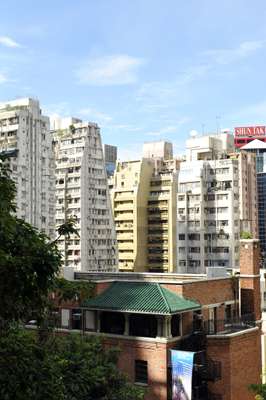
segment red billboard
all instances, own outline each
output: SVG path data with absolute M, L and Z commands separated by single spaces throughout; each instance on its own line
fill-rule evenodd
M 238 137 L 262 137 L 266 136 L 266 126 L 253 126 L 249 127 L 236 127 L 234 130 L 235 136 Z

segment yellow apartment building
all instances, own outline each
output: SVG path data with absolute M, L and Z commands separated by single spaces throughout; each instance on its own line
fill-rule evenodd
M 143 158 L 142 160 L 122 162 L 118 162 L 113 180 L 113 186 L 111 194 L 118 246 L 119 271 L 138 272 L 174 272 L 176 267 L 176 193 L 178 164 L 178 160 L 165 160 L 157 158 Z

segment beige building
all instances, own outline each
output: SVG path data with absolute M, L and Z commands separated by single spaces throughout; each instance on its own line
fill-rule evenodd
M 147 265 L 150 272 L 176 272 L 176 203 L 177 181 L 179 166 L 179 161 L 174 159 L 170 160 L 156 159 L 155 162 L 155 167 L 153 175 L 150 182 L 150 188 L 148 202 L 148 256 Z
M 241 152 L 230 154 L 230 159 L 238 159 L 239 175 L 239 193 L 240 231 L 250 232 L 253 238 L 257 238 L 259 236 L 258 227 L 258 210 L 257 187 L 256 160 L 256 156 L 254 153 L 250 153 L 246 151 L 241 151 Z
M 119 266 L 119 271 L 127 271 L 174 272 L 176 267 L 176 201 L 177 173 L 179 164 L 177 160 L 169 159 L 167 155 L 172 154 L 172 148 L 162 142 L 149 143 L 151 149 L 148 148 L 148 144 L 144 144 L 144 154 L 151 154 L 155 156 L 136 161 L 118 162 L 112 183 L 112 200 L 118 244 Z M 157 147 L 158 152 L 154 152 Z
M 144 159 L 142 160 L 123 162 L 118 162 L 113 180 L 112 198 L 113 212 L 114 216 L 118 247 L 118 266 L 120 271 L 132 271 L 141 272 L 147 271 L 147 207 L 150 185 L 150 181 L 154 170 L 153 162 L 149 160 Z
M 173 147 L 171 142 L 167 142 L 162 140 L 161 141 L 157 141 L 145 142 L 143 145 L 143 158 L 161 158 L 165 160 L 169 160 L 173 159 Z

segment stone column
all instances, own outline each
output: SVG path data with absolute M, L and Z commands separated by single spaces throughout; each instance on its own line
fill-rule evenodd
M 96 311 L 96 330 L 98 334 L 100 331 L 100 317 L 101 313 L 100 311 Z
M 125 314 L 124 315 L 125 321 L 125 325 L 124 334 L 125 336 L 129 336 L 129 314 L 127 313 Z

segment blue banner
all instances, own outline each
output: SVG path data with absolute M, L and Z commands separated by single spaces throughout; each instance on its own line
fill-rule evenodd
M 194 352 L 188 352 L 176 350 L 171 350 L 172 377 L 172 400 L 192 400 L 192 378 L 193 368 Z

